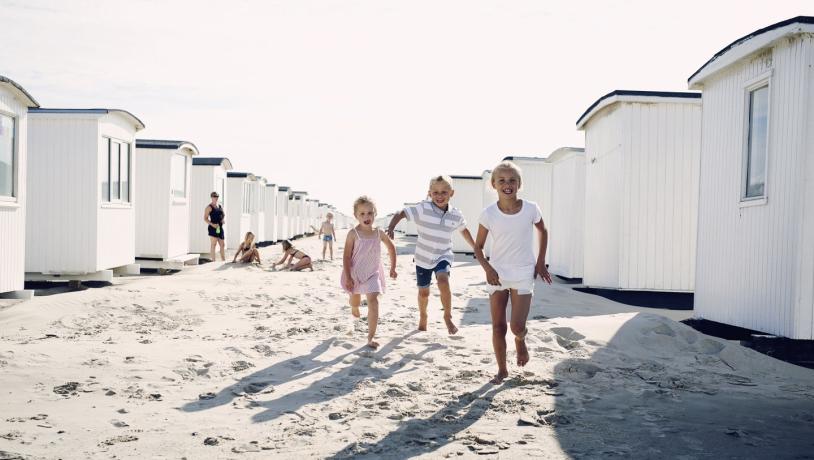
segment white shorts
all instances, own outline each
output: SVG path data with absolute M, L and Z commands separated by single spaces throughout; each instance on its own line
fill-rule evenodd
M 500 285 L 496 286 L 487 284 L 487 289 L 490 295 L 496 292 L 511 289 L 516 290 L 519 295 L 533 295 L 535 279 L 532 278 L 521 280 L 500 280 Z

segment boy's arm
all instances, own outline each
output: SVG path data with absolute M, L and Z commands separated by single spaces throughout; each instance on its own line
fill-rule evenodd
M 546 227 L 542 218 L 533 225 L 540 231 L 539 242 L 539 251 L 536 264 L 534 277 L 538 275 L 550 285 L 552 282 L 551 277 L 547 269 L 545 262 L 545 258 L 547 250 L 548 236 L 548 232 Z
M 394 215 L 386 231 L 387 235 L 391 238 L 394 238 L 394 230 L 397 225 L 401 220 L 406 218 L 406 213 L 402 210 Z
M 491 285 L 500 285 L 498 274 L 486 259 L 483 251 L 489 230 L 482 225 L 479 225 L 478 232 L 474 247 L 475 255 L 476 258 L 486 273 L 487 283 Z
M 467 227 L 463 227 L 461 231 L 462 236 L 467 243 L 473 248 L 473 251 L 476 247 L 476 243 L 473 238 Z
M 395 246 L 393 242 L 389 236 L 385 233 L 381 232 L 380 240 L 386 245 L 389 254 L 390 264 L 390 275 L 392 278 L 396 278 L 396 251 Z

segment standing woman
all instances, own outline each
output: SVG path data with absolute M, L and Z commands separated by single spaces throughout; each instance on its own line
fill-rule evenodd
M 216 260 L 215 255 L 215 251 L 216 245 L 220 247 L 221 260 L 225 261 L 225 239 L 223 225 L 225 214 L 222 207 L 218 202 L 219 198 L 219 194 L 214 191 L 210 195 L 212 202 L 205 208 L 204 219 L 208 225 L 208 234 L 210 238 L 210 257 L 213 262 Z

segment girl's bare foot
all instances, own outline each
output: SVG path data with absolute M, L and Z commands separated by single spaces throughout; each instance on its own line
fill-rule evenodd
M 373 349 L 377 349 L 379 347 L 379 343 L 371 339 L 371 340 L 368 341 L 367 346 Z
M 448 329 L 448 334 L 451 335 L 455 335 L 458 331 L 458 329 L 454 324 L 450 318 L 445 317 L 444 320 Z
M 359 308 L 358 306 L 352 306 L 352 311 L 351 309 L 352 316 L 353 316 L 358 319 L 359 318 L 361 317 L 360 313 Z
M 500 371 L 489 382 L 495 385 L 499 385 L 502 384 L 506 377 L 508 377 L 508 371 Z
M 525 332 L 522 337 L 515 337 L 515 341 L 517 353 L 517 362 L 518 366 L 523 367 L 529 362 L 530 358 L 528 350 L 526 346 L 525 339 Z

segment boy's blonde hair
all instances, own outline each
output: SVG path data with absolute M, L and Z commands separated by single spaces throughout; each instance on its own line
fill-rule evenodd
M 491 176 L 491 182 L 494 184 L 498 171 L 512 171 L 517 176 L 518 180 L 522 188 L 522 170 L 513 162 L 508 160 L 504 160 L 497 165 L 492 169 Z
M 453 181 L 451 177 L 447 175 L 439 175 L 431 178 L 429 184 L 430 189 L 437 183 L 446 184 L 452 191 L 453 187 Z
M 354 201 L 353 208 L 354 215 L 356 215 L 358 207 L 362 205 L 368 204 L 372 206 L 375 215 L 377 214 L 377 210 L 376 206 L 374 202 L 370 197 L 366 196 L 360 196 Z
M 332 218 L 334 217 L 333 213 L 329 212 L 326 215 L 327 218 Z

